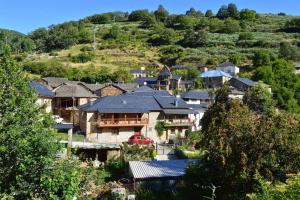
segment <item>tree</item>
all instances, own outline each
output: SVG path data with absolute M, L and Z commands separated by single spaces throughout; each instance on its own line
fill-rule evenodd
M 144 21 L 146 18 L 147 17 L 150 15 L 149 11 L 146 9 L 142 10 L 138 10 L 132 11 L 128 17 L 128 20 L 131 21 Z
M 194 23 L 193 18 L 189 17 L 191 16 L 183 15 L 176 15 L 172 21 L 172 27 L 180 29 L 187 29 L 193 27 Z
M 240 33 L 239 36 L 238 40 L 253 40 L 254 38 L 253 34 L 250 32 L 243 32 L 245 33 Z
M 229 17 L 228 8 L 226 5 L 225 5 L 221 6 L 221 7 L 218 11 L 216 16 L 220 19 L 225 19 Z
M 249 88 L 251 89 L 247 92 L 246 93 L 243 98 L 243 102 L 253 111 L 260 113 L 266 113 L 273 112 L 275 108 L 275 101 L 273 100 L 272 93 L 263 85 L 259 83 Z
M 27 80 L 20 68 L 11 58 L 6 51 L 0 62 L 0 82 L 1 86 L 0 97 L 0 152 L 1 156 L 0 161 L 0 193 L 10 194 L 17 198 L 27 199 L 39 194 L 43 193 L 41 178 L 48 170 L 55 158 L 58 148 L 58 146 L 53 137 L 54 133 L 52 121 L 48 115 L 42 113 L 35 103 L 37 98 L 33 91 L 29 89 Z
M 244 199 L 247 193 L 253 192 L 256 184 L 255 175 L 257 173 L 261 174 L 265 179 L 272 181 L 286 179 L 286 174 L 293 172 L 297 172 L 300 168 L 299 160 L 300 150 L 300 137 L 298 133 L 299 127 L 299 117 L 282 112 L 278 113 L 257 114 L 239 100 L 231 100 L 228 96 L 230 88 L 226 85 L 217 92 L 215 103 L 206 111 L 201 121 L 203 137 L 201 149 L 207 152 L 198 164 L 188 167 L 186 174 L 186 179 L 187 187 L 191 187 L 195 193 L 203 195 L 208 193 L 207 187 L 213 185 L 217 187 L 216 193 L 217 199 Z M 292 161 L 288 158 L 292 157 L 298 159 Z
M 285 27 L 284 27 L 287 31 L 294 32 L 299 32 L 300 30 L 300 18 L 294 18 L 286 22 Z
M 213 15 L 212 9 L 211 11 L 210 9 L 206 11 L 205 16 L 206 17 L 213 17 L 214 13 Z
M 240 31 L 240 26 L 238 21 L 230 19 L 226 19 L 224 25 L 222 32 L 226 33 L 230 33 L 228 34 L 238 32 Z
M 180 42 L 181 45 L 185 47 L 190 47 L 192 48 L 204 46 L 207 44 L 208 38 L 208 34 L 206 32 L 202 31 L 194 31 L 193 29 L 189 29 L 185 32 L 184 37 Z
M 260 66 L 266 66 L 270 64 L 271 62 L 270 53 L 266 50 L 259 50 L 254 53 L 253 61 L 253 65 L 257 67 Z
M 255 10 L 246 9 L 242 9 L 240 12 L 240 19 L 242 20 L 253 21 L 255 20 L 257 15 Z
M 232 3 L 231 3 L 229 4 L 228 5 L 228 16 L 234 19 L 238 19 L 239 17 L 239 12 L 236 5 Z
M 169 12 L 161 5 L 160 4 L 158 8 L 155 12 L 154 10 L 154 15 L 157 21 L 165 22 L 165 21 L 169 15 Z
M 203 16 L 203 13 L 200 11 L 198 11 L 194 8 L 190 8 L 187 12 L 186 10 L 186 15 L 193 16 L 194 17 L 198 17 Z
M 109 31 L 103 38 L 105 39 L 109 39 L 116 40 L 120 38 L 122 34 L 122 31 L 120 27 L 116 25 L 115 25 L 111 27 Z
M 174 43 L 176 38 L 176 33 L 173 29 L 165 28 L 158 28 L 148 41 L 152 44 L 155 45 L 170 45 Z
M 300 51 L 298 47 L 294 46 L 293 47 L 290 43 L 286 42 L 282 42 L 280 43 L 279 56 L 282 58 L 290 60 L 296 61 L 300 60 Z
M 230 62 L 236 65 L 239 65 L 241 60 L 241 56 L 238 54 L 234 54 L 230 56 L 229 59 Z
M 124 69 L 119 69 L 119 70 L 114 72 L 113 74 L 113 78 L 114 77 L 116 82 L 123 83 L 128 83 L 132 81 L 133 79 L 132 75 L 128 70 Z

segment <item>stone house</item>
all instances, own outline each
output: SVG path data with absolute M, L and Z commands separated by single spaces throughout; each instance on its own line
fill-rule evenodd
M 223 86 L 225 82 L 229 81 L 230 80 L 232 76 L 228 74 L 227 73 L 220 70 L 211 70 L 201 73 L 201 75 L 202 83 L 204 88 L 219 88 Z
M 37 102 L 36 102 L 38 106 L 42 108 L 46 113 L 48 113 L 52 112 L 53 108 L 52 101 L 55 96 L 55 93 L 51 91 L 48 87 L 38 82 L 32 81 L 34 82 L 29 83 L 29 87 L 33 89 L 35 91 L 38 96 Z
M 221 64 L 215 69 L 220 70 L 226 73 L 231 75 L 232 76 L 236 76 L 239 72 L 240 71 L 239 68 L 240 67 L 238 67 L 234 64 L 230 62 L 226 62 Z

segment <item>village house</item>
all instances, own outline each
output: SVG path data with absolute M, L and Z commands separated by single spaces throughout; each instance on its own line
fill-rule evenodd
M 65 122 L 69 122 L 71 123 L 78 124 L 79 122 L 79 112 L 78 107 L 85 104 L 89 102 L 91 102 L 97 99 L 97 96 L 88 90 L 84 87 L 80 85 L 76 84 L 63 83 L 63 84 L 54 89 L 55 96 L 53 100 L 53 113 L 63 118 Z
M 137 69 L 129 70 L 129 71 L 133 76 L 133 78 L 148 77 L 149 73 L 150 72 L 146 70 L 142 67 L 141 69 Z
M 146 77 L 136 78 L 135 81 L 139 86 L 146 85 L 154 89 L 159 90 L 167 90 L 167 91 L 179 89 L 186 89 L 191 88 L 195 85 L 193 80 L 182 80 L 182 76 L 178 75 L 173 75 L 171 72 L 169 67 L 165 66 L 159 73 L 157 77 Z
M 225 82 L 226 82 L 230 80 L 232 76 L 229 74 L 220 70 L 212 70 L 201 73 L 201 75 L 202 83 L 204 88 L 219 88 L 223 86 Z
M 138 90 L 134 92 L 116 96 L 108 96 L 89 103 L 80 107 L 80 128 L 86 135 L 89 140 L 105 143 L 119 143 L 128 141 L 129 137 L 135 134 L 142 134 L 156 141 L 167 141 L 170 139 L 185 137 L 185 131 L 190 129 L 192 123 L 187 115 L 193 112 L 184 101 L 168 94 L 157 91 L 144 87 L 144 90 Z M 165 130 L 163 136 L 159 137 L 154 127 L 159 120 L 165 122 Z
M 221 64 L 216 68 L 216 70 L 220 70 L 226 73 L 231 75 L 232 76 L 236 76 L 239 72 L 239 67 L 238 67 L 232 63 L 230 62 L 226 62 Z
M 43 108 L 43 110 L 47 113 L 48 113 L 52 112 L 53 108 L 52 107 L 52 101 L 55 96 L 55 93 L 51 91 L 48 87 L 38 82 L 32 81 L 34 82 L 29 83 L 29 87 L 33 89 L 36 93 L 38 96 L 37 102 L 36 102 L 39 107 Z

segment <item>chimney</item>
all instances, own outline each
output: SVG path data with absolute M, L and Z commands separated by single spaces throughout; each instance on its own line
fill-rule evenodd
M 145 70 L 145 67 L 141 67 L 141 70 Z
M 147 84 L 147 82 L 144 82 L 144 86 L 148 85 Z
M 178 108 L 179 98 L 180 100 L 180 95 L 176 95 L 174 104 L 176 108 L 177 106 Z

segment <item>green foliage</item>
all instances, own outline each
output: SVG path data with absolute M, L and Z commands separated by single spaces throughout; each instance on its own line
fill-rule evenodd
M 278 60 L 273 62 L 271 66 L 266 66 L 257 68 L 255 72 L 254 78 L 257 80 L 262 80 L 262 81 L 271 85 L 275 98 L 279 107 L 286 110 L 290 112 L 299 112 L 300 108 L 295 98 L 296 91 L 300 88 L 300 80 L 298 76 L 294 74 L 294 67 L 293 63 L 283 60 Z
M 80 183 L 81 171 L 79 166 L 79 162 L 75 160 L 62 160 L 55 163 L 53 164 L 52 169 L 52 170 L 42 176 L 41 179 L 43 187 L 46 188 L 46 193 L 47 199 L 72 199 L 77 195 L 79 194 L 80 190 Z
M 271 62 L 270 53 L 266 50 L 259 50 L 254 53 L 253 61 L 253 65 L 257 67 L 262 66 L 266 66 L 270 64 Z
M 115 157 L 117 158 L 112 158 L 106 161 L 104 169 L 111 174 L 109 175 L 111 176 L 107 177 L 110 180 L 115 180 L 121 178 L 119 177 L 123 177 L 125 168 L 125 164 L 121 158 L 119 158 Z
M 186 10 L 186 15 L 187 15 L 198 18 L 204 15 L 203 14 L 202 12 L 198 10 L 198 11 L 194 8 L 190 8 L 187 12 Z
M 129 21 L 144 21 L 150 14 L 148 10 L 146 9 L 142 10 L 136 10 L 131 12 L 128 18 Z
M 156 131 L 158 136 L 161 137 L 163 134 L 164 129 L 165 131 L 165 122 L 162 122 L 160 121 L 156 123 L 155 128 Z
M 263 179 L 261 176 L 259 176 L 258 174 L 256 178 L 258 182 L 255 193 L 247 194 L 248 199 L 251 200 L 290 200 L 299 199 L 300 197 L 300 192 L 299 187 L 300 189 L 300 179 L 299 175 L 294 175 L 294 176 L 290 178 L 284 183 L 278 182 L 280 183 L 273 184 Z
M 28 88 L 28 83 L 26 78 L 20 67 L 15 63 L 7 52 L 10 51 L 6 49 L 5 55 L 0 58 L 0 83 L 2 87 L 0 94 L 0 152 L 1 156 L 0 161 L 0 193 L 5 193 L 19 199 L 33 198 L 35 196 L 41 196 L 44 190 L 41 179 L 44 175 L 48 173 L 50 165 L 55 159 L 56 154 L 59 147 L 54 138 L 54 131 L 52 128 L 53 122 L 50 117 L 42 112 L 35 103 L 37 98 L 34 92 Z
M 148 41 L 153 45 L 169 45 L 174 44 L 174 43 L 176 39 L 176 34 L 174 30 L 173 29 L 165 28 L 157 28 L 154 33 L 150 38 Z
M 125 162 L 136 160 L 151 160 L 156 156 L 156 152 L 154 147 L 150 145 L 143 145 L 133 144 L 131 145 L 124 143 L 122 148 L 123 152 L 123 158 Z
M 241 20 L 254 21 L 256 19 L 257 15 L 255 10 L 246 9 L 242 9 L 240 12 L 240 18 Z
M 245 33 L 240 33 L 239 36 L 238 40 L 253 40 L 254 38 L 253 33 L 249 32 L 243 32 Z
M 165 64 L 169 66 L 176 64 L 178 60 L 182 59 L 187 53 L 184 48 L 183 48 L 180 46 L 169 45 L 171 46 L 166 46 L 161 49 L 160 51 L 161 57 L 160 61 L 164 64 Z
M 285 23 L 285 27 L 284 27 L 287 31 L 294 32 L 299 32 L 300 30 L 300 18 L 298 17 L 299 18 L 294 18 L 290 20 Z
M 125 83 L 129 83 L 133 81 L 133 77 L 131 73 L 128 70 L 124 69 L 120 69 L 116 71 L 111 75 L 113 76 L 115 81 L 122 83 L 122 82 Z
M 213 17 L 214 14 L 213 13 L 211 9 L 208 9 L 205 14 L 205 17 Z
M 238 32 L 240 31 L 240 26 L 238 21 L 230 19 L 226 19 L 224 25 L 223 29 L 222 30 L 223 33 L 229 33 L 227 34 Z
M 192 48 L 204 46 L 207 44 L 208 40 L 208 34 L 206 32 L 202 31 L 194 31 L 193 29 L 189 29 L 185 32 L 184 37 L 180 42 L 180 44 L 184 47 L 190 47 Z
M 90 22 L 94 24 L 105 24 L 110 23 L 114 21 L 115 22 L 126 21 L 128 18 L 128 13 L 120 12 L 109 12 L 107 13 L 98 14 L 91 16 L 87 17 L 86 19 Z
M 228 5 L 228 16 L 234 19 L 238 19 L 239 17 L 239 12 L 236 5 L 232 3 L 231 3 L 229 4 Z
M 161 5 L 160 4 L 158 8 L 155 12 L 154 10 L 154 15 L 157 21 L 165 22 L 165 21 L 167 18 L 169 14 L 169 12 Z
M 253 111 L 260 113 L 266 113 L 273 112 L 275 108 L 275 103 L 273 99 L 272 94 L 265 86 L 259 83 L 249 88 L 251 89 L 247 92 L 246 93 L 243 98 L 243 102 Z
M 78 63 L 85 63 L 93 60 L 95 56 L 93 53 L 88 53 L 85 52 L 81 53 L 77 54 L 79 55 L 71 56 L 70 58 L 71 62 Z
M 282 42 L 281 44 L 280 42 L 279 56 L 282 58 L 289 60 L 297 61 L 300 60 L 300 52 L 299 47 L 294 46 L 287 42 Z
M 229 61 L 234 64 L 237 65 L 239 65 L 241 61 L 241 56 L 238 54 L 233 54 L 235 55 L 231 55 L 229 58 Z
M 209 192 L 203 186 L 213 185 L 217 186 L 216 194 L 218 199 L 244 199 L 246 194 L 254 191 L 255 182 L 254 178 L 257 171 L 265 178 L 272 181 L 284 179 L 286 174 L 298 172 L 300 168 L 299 162 L 300 146 L 300 138 L 298 133 L 299 129 L 299 117 L 282 112 L 276 113 L 259 114 L 250 110 L 249 107 L 238 100 L 230 100 L 227 95 L 229 90 L 225 87 L 216 93 L 216 101 L 208 110 L 204 115 L 201 122 L 203 136 L 201 149 L 207 151 L 200 163 L 193 167 L 187 169 L 187 187 L 191 187 L 195 193 L 205 194 Z M 296 159 L 291 162 L 290 157 Z M 230 193 L 225 191 L 231 191 Z
M 216 15 L 219 19 L 225 19 L 229 17 L 228 8 L 226 5 L 225 5 L 221 6 L 221 7 L 218 11 Z

